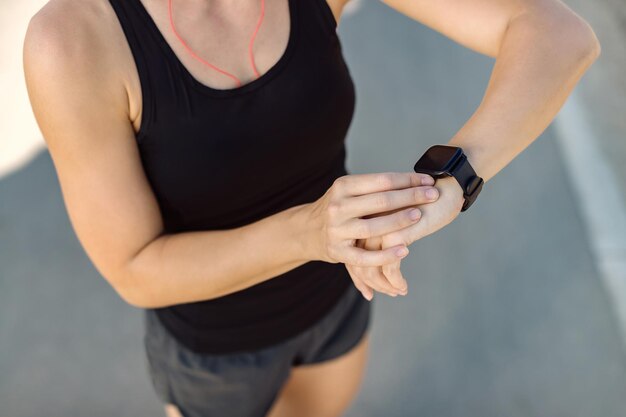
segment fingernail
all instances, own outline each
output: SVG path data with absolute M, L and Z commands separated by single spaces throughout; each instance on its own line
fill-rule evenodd
M 422 185 L 434 185 L 434 181 L 435 182 L 433 178 L 429 176 L 425 177 L 422 177 L 421 182 Z
M 412 220 L 416 220 L 420 217 L 421 213 L 422 212 L 418 209 L 413 209 L 409 211 L 409 216 Z
M 431 199 L 433 199 L 437 197 L 438 196 L 438 192 L 435 188 L 431 188 L 426 191 L 426 196 Z
M 400 247 L 402 248 L 399 248 L 394 251 L 397 256 L 401 257 L 405 256 L 409 253 L 408 248 L 404 247 Z

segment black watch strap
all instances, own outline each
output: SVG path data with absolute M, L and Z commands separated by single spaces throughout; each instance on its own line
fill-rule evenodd
M 450 175 L 454 176 L 462 188 L 465 199 L 461 211 L 465 211 L 470 207 L 477 197 L 481 190 L 484 182 L 482 178 L 476 175 L 476 173 L 469 163 L 465 154 L 462 154 L 457 163 L 451 168 Z

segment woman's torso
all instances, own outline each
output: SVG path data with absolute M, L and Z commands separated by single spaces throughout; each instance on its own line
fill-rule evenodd
M 254 61 L 262 76 L 255 80 L 247 55 L 242 56 L 250 37 L 245 37 L 229 59 L 220 60 L 203 56 L 209 62 L 237 76 L 244 84 L 234 88 L 233 80 L 204 66 L 191 57 L 170 31 L 165 0 L 161 3 L 144 3 L 140 0 L 108 0 L 114 11 L 111 30 L 112 43 L 119 46 L 120 68 L 127 84 L 130 113 L 144 170 L 159 204 L 167 233 L 240 227 L 296 205 L 316 201 L 331 185 L 335 178 L 345 174 L 345 137 L 354 113 L 355 91 L 349 71 L 344 61 L 332 11 L 326 0 L 266 0 L 266 15 L 262 23 L 275 25 L 264 35 L 259 31 L 255 45 L 263 45 Z M 345 265 L 311 261 L 260 284 L 216 299 L 156 309 L 163 323 L 185 346 L 200 352 L 217 353 L 259 348 L 291 336 L 311 325 L 333 306 L 351 282 Z M 186 40 L 189 45 L 206 45 L 199 38 Z M 176 25 L 180 33 L 192 33 L 183 25 Z M 205 49 L 222 53 L 214 44 Z M 174 1 L 174 17 L 178 10 Z M 196 48 L 201 57 L 203 48 Z

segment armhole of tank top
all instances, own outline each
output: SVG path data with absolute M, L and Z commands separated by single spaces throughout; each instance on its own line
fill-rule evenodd
M 139 129 L 136 135 L 137 144 L 143 144 L 148 131 L 150 128 L 152 123 L 154 110 L 154 104 L 152 94 L 152 88 L 149 76 L 147 72 L 148 69 L 142 54 L 140 53 L 133 52 L 136 70 L 139 78 L 142 101 L 142 115 Z
M 327 24 L 329 29 L 330 29 L 331 33 L 336 35 L 337 23 L 331 8 L 327 1 L 328 0 L 312 0 L 318 7 L 322 13 Z
M 138 46 L 138 40 L 134 31 L 130 23 L 126 18 L 125 11 L 118 9 L 119 5 L 116 4 L 116 0 L 110 0 L 109 3 L 113 9 L 118 21 L 118 26 L 122 30 L 133 59 L 135 69 L 139 78 L 142 102 L 142 116 L 139 129 L 135 136 L 138 144 L 142 144 L 153 119 L 154 105 L 152 95 L 152 85 L 151 87 L 148 71 L 148 67 L 143 53 Z

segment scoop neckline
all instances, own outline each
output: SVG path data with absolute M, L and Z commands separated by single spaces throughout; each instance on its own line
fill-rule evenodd
M 263 74 L 259 77 L 241 86 L 227 89 L 217 89 L 204 84 L 197 79 L 186 67 L 178 57 L 161 32 L 150 14 L 144 5 L 141 0 L 134 0 L 140 11 L 146 19 L 148 25 L 156 36 L 163 50 L 176 64 L 180 69 L 184 77 L 194 88 L 202 93 L 215 97 L 228 97 L 237 96 L 254 90 L 264 85 L 277 75 L 286 65 L 294 50 L 298 36 L 297 7 L 298 0 L 288 0 L 288 5 L 290 21 L 289 26 L 289 34 L 286 48 L 278 61 Z

